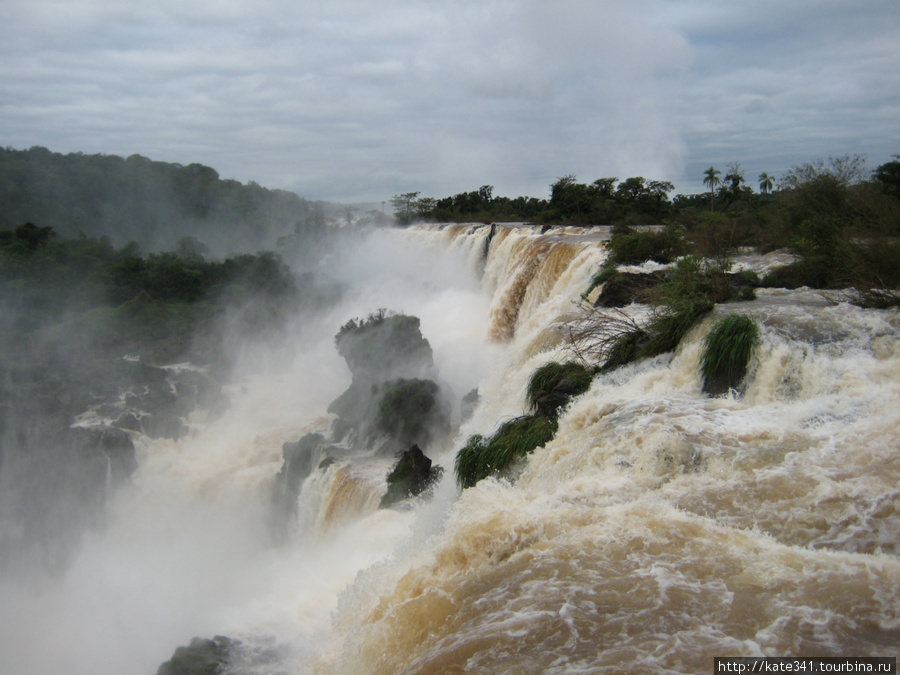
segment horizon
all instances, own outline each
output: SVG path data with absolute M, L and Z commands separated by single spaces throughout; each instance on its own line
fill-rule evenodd
M 320 201 L 338 206 L 369 206 L 373 207 L 382 206 L 386 208 L 390 203 L 391 197 L 395 197 L 405 193 L 396 193 L 379 200 L 349 201 L 334 201 L 323 199 L 314 199 L 289 189 L 269 186 L 264 184 L 257 180 L 251 179 L 239 182 L 244 185 L 255 183 L 267 190 L 275 191 L 284 190 L 310 202 Z M 122 155 L 115 153 L 89 153 L 81 151 L 74 151 L 63 153 L 44 146 L 36 145 L 27 148 L 16 148 L 4 145 L 4 149 L 16 152 L 26 152 L 37 148 L 41 148 L 55 154 L 65 155 L 102 156 L 118 157 L 125 159 L 133 155 L 140 156 L 152 162 L 160 162 L 180 166 L 188 166 L 200 162 L 171 162 L 147 156 L 139 152 Z M 511 194 L 498 194 L 494 197 L 504 197 L 512 199 L 520 197 L 549 200 L 550 187 L 559 177 L 548 183 L 546 196 Z M 422 194 L 421 197 L 432 197 L 436 199 L 441 199 L 463 193 L 476 191 L 484 185 L 496 187 L 489 183 L 478 186 L 473 186 L 455 193 L 428 195 Z M 695 192 L 680 192 L 677 187 L 669 193 L 670 200 L 678 196 L 692 197 L 710 194 L 710 189 Z M 758 192 L 758 180 L 750 176 L 748 171 L 744 170 L 745 183 L 753 192 Z M 788 167 L 785 172 L 801 164 L 829 160 L 837 156 L 831 156 L 812 159 Z M 215 170 L 221 181 L 238 180 L 226 176 L 222 176 L 216 166 L 202 165 Z M 871 165 L 863 155 L 857 155 L 866 161 L 866 170 L 869 174 L 880 165 Z M 776 185 L 771 192 L 778 191 L 777 184 L 782 175 L 770 175 Z M 578 177 L 578 182 L 589 185 L 599 179 L 585 180 Z M 634 176 L 615 177 L 616 182 L 619 183 Z M 640 176 L 649 181 L 658 179 L 651 176 Z M 720 171 L 723 177 L 729 167 L 723 167 Z M 895 159 L 900 155 L 893 155 Z

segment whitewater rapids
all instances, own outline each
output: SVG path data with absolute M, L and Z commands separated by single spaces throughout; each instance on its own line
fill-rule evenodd
M 527 458 L 515 483 L 489 479 L 459 494 L 451 471 L 455 452 L 472 433 L 490 434 L 502 420 L 525 413 L 525 387 L 530 374 L 546 361 L 570 359 L 564 325 L 581 311 L 581 296 L 605 258 L 604 230 L 571 231 L 471 225 L 372 232 L 348 256 L 347 277 L 356 294 L 276 360 L 234 387 L 232 412 L 214 424 L 198 419 L 188 440 L 146 442 L 137 474 L 111 503 L 107 529 L 91 536 L 64 579 L 42 588 L 1 586 L 0 661 L 10 673 L 150 673 L 191 637 L 222 634 L 241 640 L 244 650 L 233 672 L 360 673 L 711 673 L 714 656 L 895 656 L 900 634 L 900 318 L 897 311 L 865 310 L 815 291 L 764 290 L 755 301 L 719 305 L 674 352 L 603 375 L 562 414 L 556 438 Z M 282 443 L 328 426 L 325 407 L 350 380 L 330 341 L 340 322 L 381 306 L 419 316 L 441 376 L 459 397 L 478 386 L 482 402 L 456 436 L 427 453 L 447 470 L 432 499 L 408 510 L 377 510 L 389 459 L 335 464 L 309 478 L 299 496 L 299 526 L 289 542 L 277 548 L 264 536 L 268 487 L 280 464 Z M 703 337 L 718 318 L 737 311 L 751 316 L 762 330 L 741 396 L 705 397 L 699 363 Z

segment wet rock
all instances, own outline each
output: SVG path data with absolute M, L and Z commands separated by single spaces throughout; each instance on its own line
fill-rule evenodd
M 116 421 L 115 426 L 121 429 L 135 431 L 142 431 L 141 421 L 136 413 L 131 410 L 120 415 Z
M 76 428 L 72 430 L 78 452 L 86 460 L 99 466 L 96 489 L 102 492 L 104 488 L 116 485 L 129 477 L 137 467 L 136 451 L 131 437 L 126 431 L 113 427 Z
M 404 377 L 413 377 L 432 374 L 434 369 L 433 355 L 429 342 L 421 335 L 419 318 L 401 314 L 391 315 L 382 310 L 361 321 L 351 321 L 344 325 L 334 339 L 338 352 L 345 360 L 352 373 L 354 381 L 367 382 L 378 382 Z
M 380 508 L 385 508 L 409 498 L 420 495 L 436 483 L 443 473 L 443 469 L 439 466 L 433 467 L 431 459 L 426 456 L 418 446 L 414 444 L 401 454 L 396 465 L 387 477 L 388 489 L 381 501 Z
M 337 350 L 344 358 L 352 374 L 352 381 L 348 389 L 329 405 L 328 411 L 339 417 L 333 426 L 332 440 L 343 442 L 355 448 L 375 448 L 380 452 L 393 452 L 414 442 L 428 443 L 435 434 L 447 433 L 450 427 L 451 407 L 441 387 L 434 381 L 436 374 L 431 347 L 420 331 L 418 317 L 379 311 L 362 320 L 353 319 L 342 326 L 335 339 Z
M 286 536 L 288 529 L 296 514 L 297 502 L 303 482 L 317 467 L 325 451 L 329 446 L 324 436 L 317 433 L 311 433 L 301 437 L 298 441 L 285 443 L 282 448 L 283 460 L 281 469 L 275 477 L 272 490 L 272 519 L 271 523 L 273 534 L 277 539 L 282 539 Z
M 605 283 L 595 303 L 596 307 L 623 307 L 633 303 L 647 303 L 651 292 L 666 278 L 664 270 L 650 273 L 634 273 L 618 272 L 610 277 Z
M 460 416 L 463 422 L 470 418 L 480 402 L 481 398 L 478 390 L 476 387 L 466 394 L 461 401 Z
M 221 675 L 228 664 L 232 651 L 239 642 L 223 636 L 216 636 L 212 639 L 194 638 L 188 646 L 181 646 L 176 649 L 172 658 L 168 661 L 161 664 L 157 671 L 157 675 Z
M 281 481 L 287 490 L 295 494 L 299 492 L 300 486 L 305 478 L 310 475 L 318 462 L 326 439 L 319 433 L 310 433 L 295 442 L 287 442 L 282 446 L 283 465 L 276 479 Z

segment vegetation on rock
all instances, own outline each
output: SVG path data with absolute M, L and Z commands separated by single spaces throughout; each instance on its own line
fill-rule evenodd
M 446 434 L 449 430 L 449 412 L 441 395 L 440 388 L 434 381 L 419 379 L 397 379 L 373 387 L 374 407 L 373 424 L 376 432 L 388 435 L 404 446 L 413 443 L 429 444 L 434 437 Z
M 489 476 L 507 474 L 516 460 L 523 458 L 536 448 L 541 447 L 552 439 L 557 429 L 556 420 L 536 414 L 512 419 L 502 424 L 493 435 L 487 438 L 480 435 L 474 435 L 469 438 L 466 444 L 457 454 L 455 462 L 455 471 L 459 488 L 472 487 L 479 481 Z
M 387 508 L 409 498 L 418 496 L 435 485 L 443 473 L 443 468 L 439 466 L 433 466 L 431 459 L 427 457 L 417 445 L 413 444 L 399 455 L 398 460 L 386 479 L 388 487 L 387 491 L 382 497 L 379 508 Z
M 421 334 L 419 317 L 392 313 L 385 309 L 380 309 L 363 319 L 351 319 L 341 327 L 335 337 L 336 349 L 346 361 L 355 379 L 381 381 L 398 377 L 418 376 L 430 373 L 434 366 L 431 346 Z
M 683 228 L 676 226 L 669 226 L 660 231 L 636 231 L 629 228 L 625 232 L 613 234 L 607 245 L 610 251 L 610 265 L 623 265 L 640 264 L 648 260 L 663 264 L 670 263 L 687 251 L 687 244 L 685 240 Z
M 222 636 L 217 636 L 212 639 L 194 638 L 188 646 L 182 646 L 178 647 L 170 660 L 161 664 L 157 671 L 157 675 L 219 675 L 230 661 L 234 647 L 241 643 L 230 638 Z
M 526 397 L 528 404 L 538 415 L 554 419 L 558 416 L 560 409 L 566 405 L 570 399 L 583 393 L 589 388 L 593 377 L 593 372 L 581 363 L 572 361 L 564 363 L 549 362 L 535 371 L 530 377 L 526 392 Z
M 711 395 L 720 395 L 738 387 L 745 376 L 753 348 L 758 341 L 759 331 L 754 321 L 744 314 L 734 314 L 719 320 L 707 335 L 704 342 L 704 348 L 701 360 L 701 369 L 704 379 L 703 391 Z
M 449 428 L 449 407 L 437 382 L 422 376 L 435 376 L 431 347 L 420 331 L 420 322 L 417 317 L 394 313 L 380 309 L 363 319 L 351 319 L 341 327 L 335 337 L 336 348 L 346 361 L 352 376 L 351 386 L 328 406 L 328 411 L 338 415 L 341 421 L 336 425 L 345 435 L 352 434 L 356 446 L 366 445 L 377 436 L 388 436 L 390 450 L 416 443 L 427 445 L 434 435 L 446 433 Z

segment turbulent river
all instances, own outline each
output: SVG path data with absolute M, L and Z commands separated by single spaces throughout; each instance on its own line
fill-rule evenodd
M 527 378 L 543 363 L 570 359 L 565 326 L 581 312 L 581 296 L 606 257 L 603 229 L 587 232 L 514 227 L 425 226 L 369 232 L 324 266 L 339 270 L 348 288 L 341 306 L 297 328 L 295 341 L 246 355 L 246 375 L 230 387 L 231 409 L 211 422 L 200 411 L 189 420 L 193 433 L 179 441 L 139 439 L 139 467 L 129 482 L 109 497 L 105 528 L 87 535 L 72 565 L 53 583 L 0 584 L 0 670 L 5 673 L 151 673 L 193 636 L 226 635 L 241 642 L 228 673 L 711 673 L 714 656 L 792 655 L 897 656 L 900 628 L 900 317 L 896 311 L 864 310 L 816 290 L 759 290 L 756 300 L 720 305 L 671 353 L 602 375 L 562 413 L 555 439 L 529 456 L 514 482 L 488 479 L 460 493 L 453 477 L 454 454 L 470 434 L 490 434 L 500 422 L 524 413 Z M 350 376 L 332 337 L 342 322 L 383 307 L 418 316 L 441 379 L 459 398 L 477 386 L 481 402 L 454 437 L 425 450 L 446 472 L 431 498 L 404 509 L 378 509 L 392 459 L 374 456 L 337 461 L 306 479 L 298 499 L 298 523 L 286 542 L 273 544 L 266 527 L 272 479 L 281 467 L 283 443 L 329 427 L 326 405 L 346 388 Z M 761 328 L 742 394 L 712 399 L 703 394 L 699 363 L 704 336 L 716 320 L 734 312 L 750 315 Z M 758 256 L 737 263 L 760 270 L 774 260 Z

